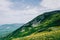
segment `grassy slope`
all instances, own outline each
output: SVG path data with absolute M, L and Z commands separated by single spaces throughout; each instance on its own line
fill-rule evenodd
M 45 38 L 45 35 L 48 36 L 46 37 L 46 40 L 48 40 L 48 37 L 50 37 L 51 34 L 51 37 L 52 37 L 52 35 L 55 35 L 54 37 L 57 36 L 59 38 L 60 36 L 59 33 L 60 33 L 60 30 L 57 30 L 57 31 L 51 31 L 51 30 L 48 30 L 52 32 L 43 32 L 44 31 L 47 29 L 52 27 L 59 26 L 60 27 L 60 21 L 59 21 L 60 20 L 60 13 L 59 12 L 55 13 L 55 14 L 51 15 L 46 19 L 35 27 L 33 25 L 32 27 L 25 27 L 23 28 L 24 31 L 20 30 L 17 31 L 18 31 L 13 33 L 14 35 L 11 34 L 8 36 L 0 40 L 15 40 L 16 39 L 16 40 L 25 40 L 26 39 L 26 40 L 35 40 L 38 39 L 38 40 L 40 39 L 43 40 Z M 32 34 L 33 36 L 25 37 Z M 44 36 L 41 36 L 42 33 L 41 32 L 43 32 Z M 37 33 L 37 34 L 33 35 L 33 33 Z M 54 38 L 54 39 L 57 39 L 57 38 Z M 40 36 L 42 37 L 40 38 Z M 37 36 L 37 39 L 36 36 Z M 23 37 L 21 38 L 21 37 Z M 58 23 L 59 22 L 59 23 Z M 30 28 L 30 29 L 29 29 Z M 40 32 L 40 33 L 39 33 Z M 56 33 L 55 32 L 56 32 Z M 55 34 L 56 34 L 56 35 Z M 58 35 L 57 35 L 58 34 Z M 59 37 L 58 36 L 59 36 Z M 24 37 L 24 38 L 23 38 Z M 31 37 L 31 38 L 30 38 Z
M 20 37 L 11 39 L 14 40 L 60 40 L 60 26 L 56 26 L 54 27 L 48 28 L 48 29 L 42 32 L 34 33 L 30 35 L 25 37 L 21 37 L 20 39 Z M 52 29 L 51 30 L 51 31 L 48 30 Z M 53 28 L 54 28 L 54 29 L 53 30 Z
M 19 40 L 60 40 L 60 30 L 56 30 L 58 31 L 54 31 L 48 32 L 38 33 L 34 35 L 29 36 L 29 37 L 20 38 L 12 39 L 14 40 L 18 39 Z

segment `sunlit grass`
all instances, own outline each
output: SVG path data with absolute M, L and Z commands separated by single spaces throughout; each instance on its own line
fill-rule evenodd
M 60 26 L 53 27 L 56 29 L 53 30 L 52 28 L 52 27 L 48 29 L 48 30 L 43 31 L 43 32 L 34 33 L 28 36 L 19 38 L 14 38 L 11 40 L 60 40 Z M 48 31 L 50 29 L 53 31 L 49 31 Z M 57 29 L 58 29 L 59 27 L 59 30 L 54 30 Z
M 60 40 L 60 30 L 57 30 L 57 31 L 45 32 L 34 34 L 31 35 L 23 38 L 18 39 L 21 40 Z

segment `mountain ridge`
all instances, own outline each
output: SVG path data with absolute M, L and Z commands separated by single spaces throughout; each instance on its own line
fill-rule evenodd
M 19 28 L 20 28 L 20 26 L 24 25 L 22 23 L 18 24 L 20 23 L 16 23 L 12 24 L 4 24 L 0 26 L 0 38 L 2 36 L 3 38 L 5 34 L 5 36 L 11 33 L 15 30 Z
M 43 32 L 45 30 L 53 26 L 60 26 L 60 21 L 59 21 L 60 20 L 60 10 L 52 11 L 51 12 L 46 12 L 44 14 L 38 16 L 29 22 L 20 27 L 21 27 L 6 37 L 4 38 L 7 40 L 9 39 L 10 40 L 14 39 L 14 38 L 24 37 L 33 34 L 34 32 Z M 59 23 L 58 23 L 59 22 Z M 4 39 L 3 40 L 4 40 Z

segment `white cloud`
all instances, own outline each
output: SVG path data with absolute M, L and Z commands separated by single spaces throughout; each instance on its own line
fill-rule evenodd
M 0 0 L 0 10 L 4 10 L 3 11 L 10 9 L 8 8 L 11 4 L 9 1 L 5 0 Z
M 26 7 L 28 9 L 24 10 L 13 10 L 9 8 L 13 3 L 10 2 L 6 0 L 0 0 L 0 12 L 1 10 L 0 14 L 1 12 L 0 19 L 0 24 L 15 23 L 24 23 L 29 21 L 38 15 L 37 12 L 38 14 L 38 8 L 37 7 L 31 8 L 30 9 L 30 5 Z
M 60 8 L 60 0 L 43 0 L 41 3 L 41 5 L 49 9 L 55 9 Z
M 49 11 L 46 9 L 54 9 L 60 7 L 59 4 L 58 3 L 59 3 L 60 1 L 55 1 L 53 2 L 53 0 L 48 0 L 50 1 L 46 0 L 43 0 L 41 4 L 41 6 L 36 7 L 32 7 L 29 5 L 26 6 L 26 9 L 22 10 L 14 10 L 9 8 L 13 3 L 14 2 L 10 2 L 6 0 L 0 0 L 0 15 L 1 13 L 0 18 L 0 24 L 15 23 L 25 23 L 31 20 L 38 15 L 44 13 L 42 12 Z M 56 2 L 57 2 L 57 4 L 53 4 Z M 53 6 L 58 5 L 55 7 Z M 25 4 L 24 3 L 24 5 L 25 5 Z M 52 5 L 51 6 L 51 4 L 52 4 Z

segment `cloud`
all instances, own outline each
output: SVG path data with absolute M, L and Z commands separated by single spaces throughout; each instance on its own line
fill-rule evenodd
M 29 9 L 30 8 L 38 6 L 41 1 L 42 0 L 9 0 L 14 3 L 12 5 L 11 7 L 12 9 L 17 10 L 27 9 L 27 5 Z
M 4 11 L 7 10 L 8 10 L 8 6 L 12 5 L 11 4 L 9 1 L 5 0 L 0 0 L 0 10 L 3 10 L 1 11 L 5 10 Z
M 55 9 L 60 8 L 60 0 L 43 0 L 40 5 L 41 5 L 49 9 Z
M 40 0 L 30 0 L 29 2 L 28 0 L 11 0 L 11 1 L 10 0 L 0 0 L 0 24 L 8 24 L 8 23 L 25 23 L 31 20 L 37 16 L 43 13 L 43 12 L 50 11 L 50 10 L 53 10 L 59 8 L 60 6 L 59 6 L 60 3 L 58 1 L 49 0 L 49 1 L 48 0 L 42 0 L 41 2 Z M 54 7 L 55 5 L 57 5 L 56 7 Z M 55 2 L 58 4 L 55 4 Z M 58 3 L 57 2 L 58 2 Z M 59 4 L 58 3 L 59 3 Z M 53 5 L 54 5 L 54 6 Z
M 12 9 L 12 8 L 10 8 L 14 4 L 14 2 L 11 2 L 7 0 L 0 0 L 0 13 L 1 15 L 0 15 L 0 24 L 7 24 L 7 23 L 25 23 L 33 19 L 35 17 L 38 15 L 38 11 L 39 9 L 37 7 L 32 7 L 31 5 L 22 4 L 25 5 L 26 7 L 25 7 L 26 9 L 20 9 L 20 10 L 17 10 L 17 9 Z M 21 6 L 18 6 L 17 8 Z M 14 6 L 16 8 L 15 6 Z M 20 5 L 20 4 L 19 4 Z M 16 6 L 17 6 L 17 5 Z

